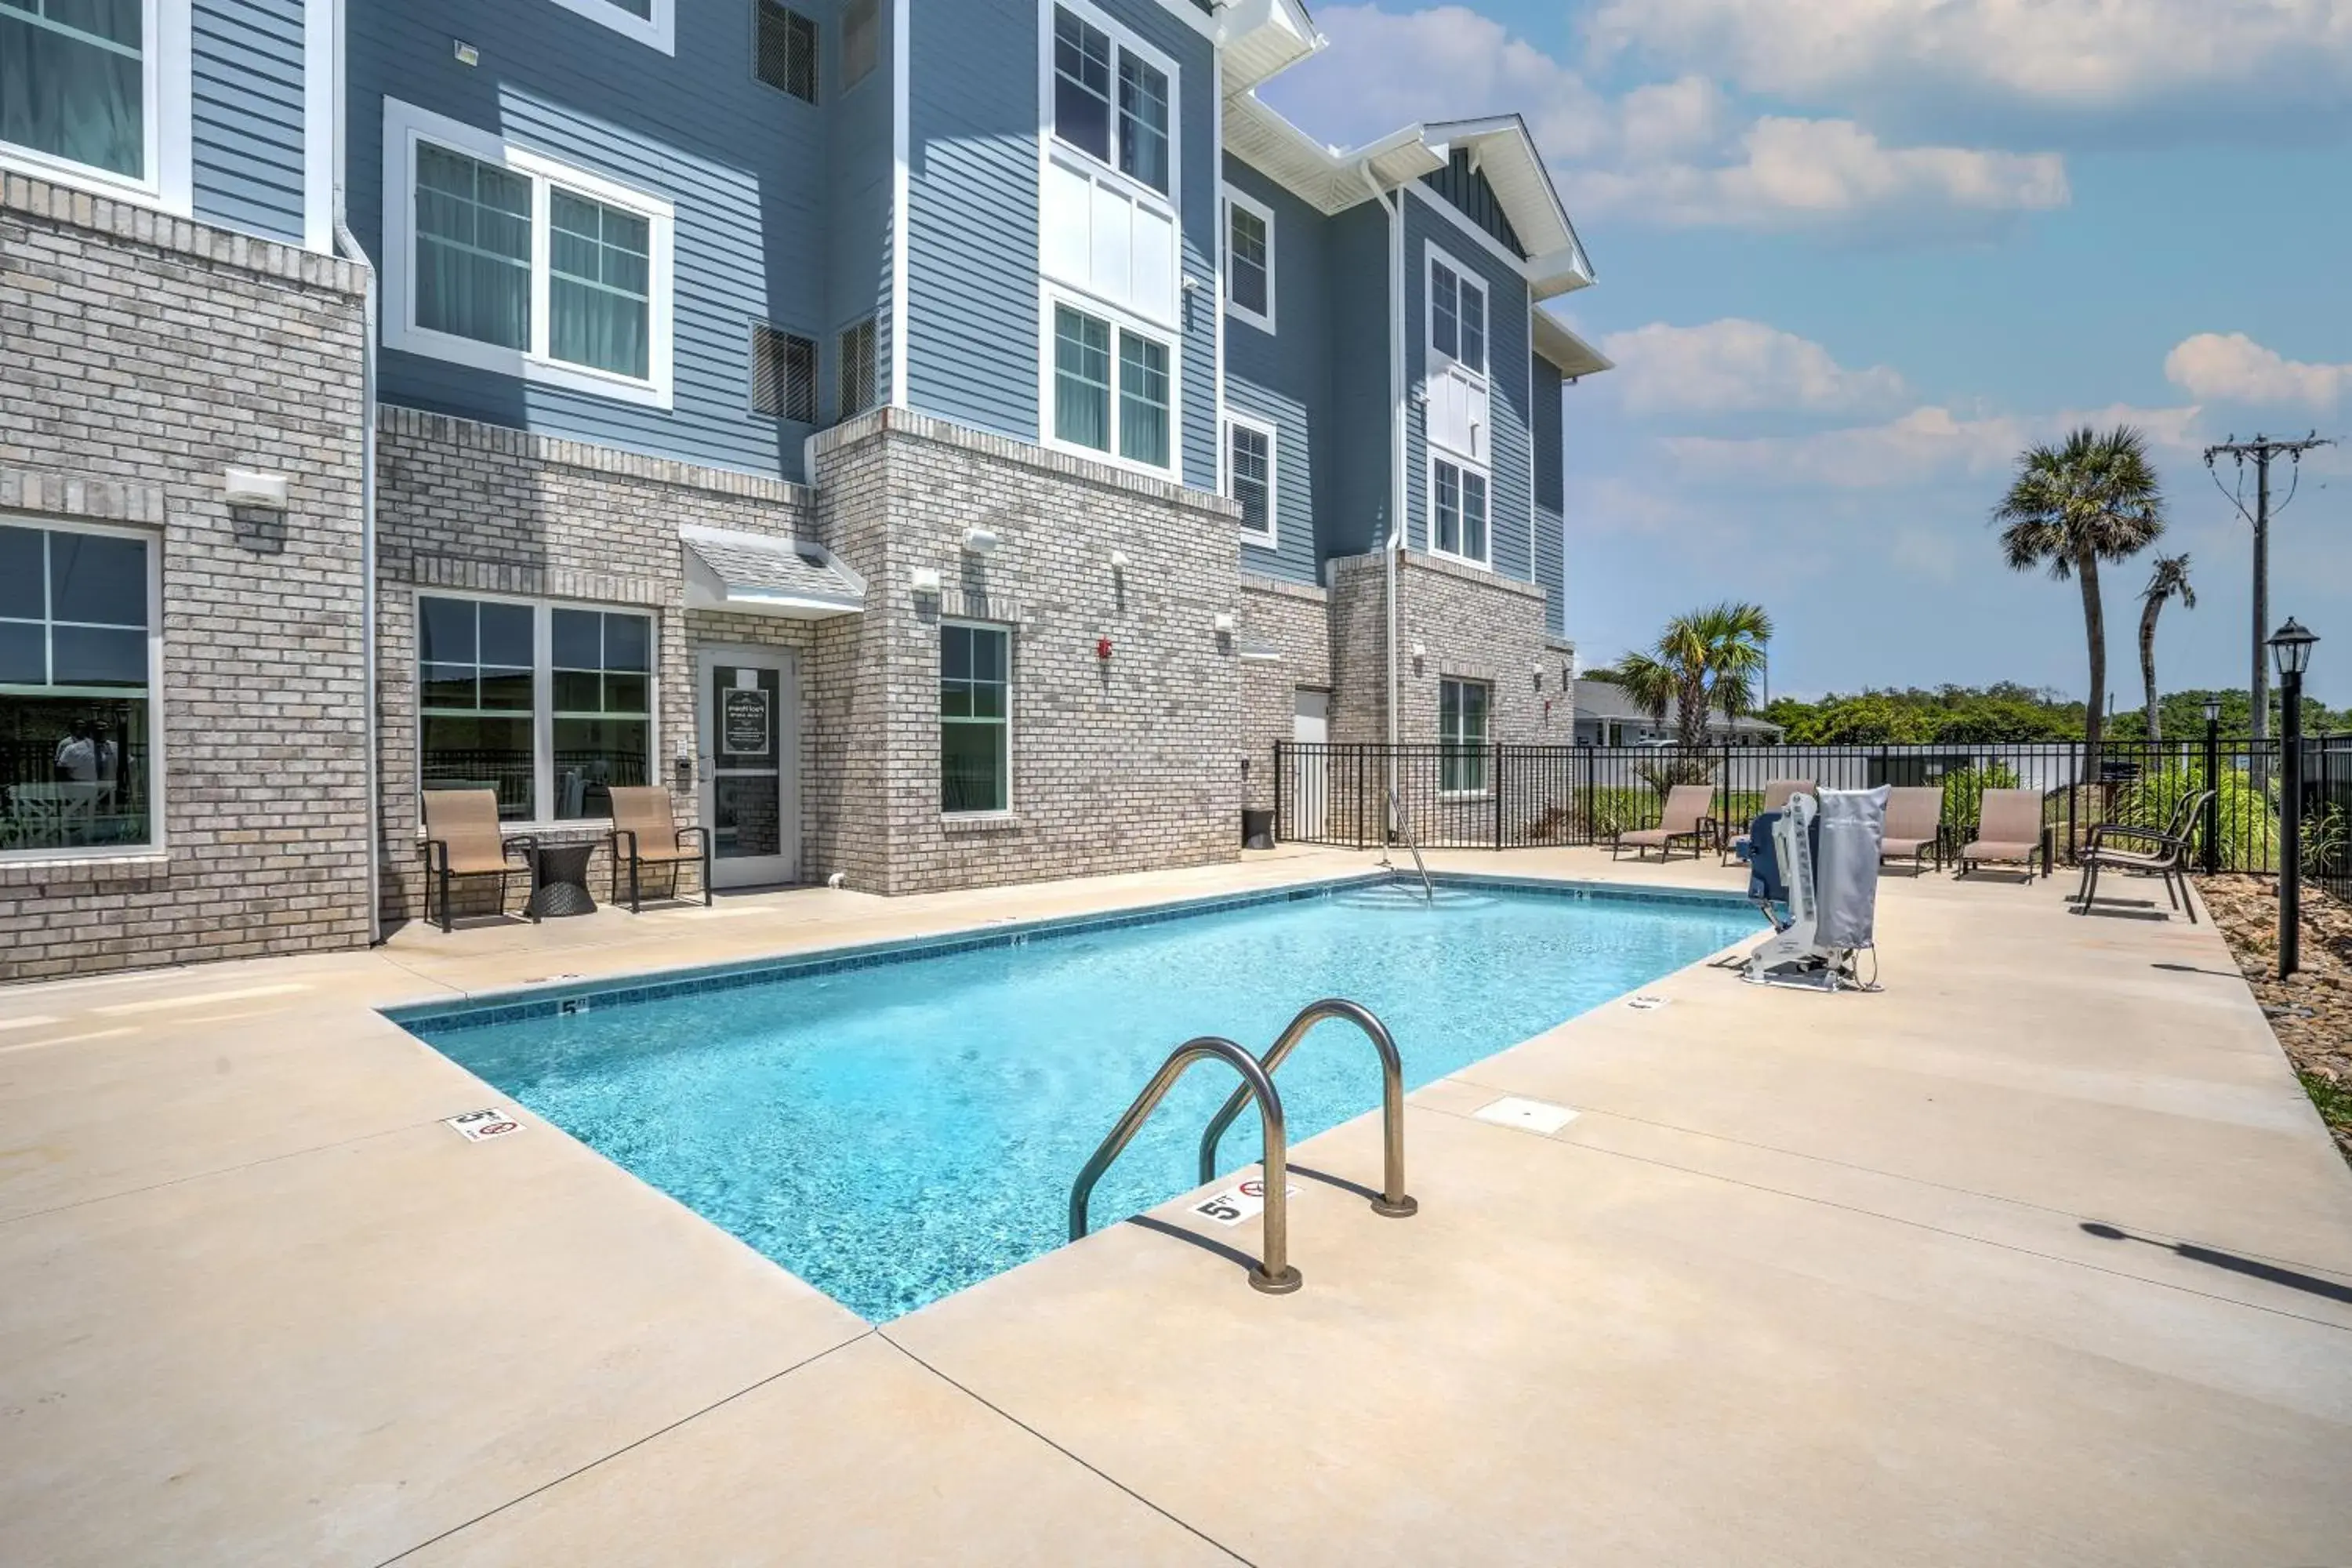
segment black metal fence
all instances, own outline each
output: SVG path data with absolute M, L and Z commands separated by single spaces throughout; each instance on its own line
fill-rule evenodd
M 1607 845 L 1621 832 L 1658 826 L 1666 792 L 1679 783 L 1708 785 L 1716 819 L 1744 829 L 1774 781 L 1806 780 L 1821 787 L 1935 786 L 1943 790 L 1943 828 L 1955 845 L 1972 836 L 1986 788 L 2036 789 L 2057 855 L 2073 860 L 2098 822 L 2164 826 L 2187 797 L 2212 784 L 2218 797 L 2193 829 L 2200 864 L 2209 870 L 2272 873 L 2279 868 L 2279 742 L 2223 739 L 2209 745 L 2201 736 L 2181 742 L 2107 742 L 2092 767 L 2081 742 L 1857 746 L 1602 747 L 1281 742 L 1274 758 L 1277 837 L 1286 841 L 1366 848 L 1390 840 L 1402 821 L 1423 847 L 1486 848 Z M 2305 873 L 2340 892 L 2352 893 L 2352 735 L 2309 739 L 2305 752 Z

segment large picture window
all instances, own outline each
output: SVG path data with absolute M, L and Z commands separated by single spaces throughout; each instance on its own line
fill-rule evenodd
M 666 407 L 671 401 L 673 206 L 666 201 L 505 143 L 490 134 L 387 99 L 385 243 L 388 346 L 620 399 Z
M 1483 682 L 1449 679 L 1440 682 L 1441 790 L 1450 794 L 1480 794 L 1487 788 L 1487 779 L 1491 687 Z
M 1105 321 L 1067 304 L 1054 305 L 1053 439 L 1060 444 L 1103 452 L 1159 471 L 1167 471 L 1172 464 L 1173 381 L 1171 348 L 1160 338 Z
M 152 846 L 156 827 L 153 706 L 156 545 L 151 538 L 122 531 L 56 527 L 0 519 L 0 854 L 121 851 Z
M 417 599 L 420 777 L 422 789 L 493 789 L 502 821 L 562 821 L 609 817 L 611 788 L 653 782 L 654 634 L 652 617 L 640 614 L 507 601 L 427 595 Z
M 940 626 L 940 715 L 941 812 L 950 815 L 1003 812 L 1009 809 L 1009 655 L 1010 635 L 1003 628 L 947 622 Z
M 1055 139 L 1165 196 L 1172 190 L 1173 95 L 1170 70 L 1146 51 L 1065 5 L 1054 11 L 1053 74 L 1054 132 Z
M 1481 566 L 1488 565 L 1489 516 L 1487 476 L 1478 470 L 1441 458 L 1433 459 L 1431 480 L 1432 514 L 1431 539 L 1433 552 Z

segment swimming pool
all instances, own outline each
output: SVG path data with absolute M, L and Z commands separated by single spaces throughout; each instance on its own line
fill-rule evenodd
M 1756 916 L 1729 900 L 1620 896 L 1585 889 L 1449 881 L 1434 909 L 1391 883 L 1342 885 L 675 977 L 461 1005 L 394 1010 L 395 1020 L 492 1085 L 873 1321 L 887 1321 L 1063 1244 L 1070 1183 L 1165 1055 L 1192 1036 L 1221 1033 L 1261 1053 L 1302 1005 L 1328 994 L 1364 1002 L 1391 1028 L 1412 1088 L 1507 1047 L 1756 931 Z M 1230 1070 L 1208 1063 L 1190 1073 L 1097 1187 L 1091 1209 L 1097 1228 L 1193 1187 L 1199 1133 L 1235 1082 Z M 1277 1079 L 1294 1143 L 1378 1105 L 1380 1075 L 1360 1032 L 1326 1023 L 1299 1047 Z M 1255 1163 L 1259 1131 L 1253 1110 L 1221 1144 L 1227 1171 Z

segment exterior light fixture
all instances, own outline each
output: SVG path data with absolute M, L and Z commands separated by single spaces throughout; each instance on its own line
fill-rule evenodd
M 478 66 L 479 57 L 478 48 L 471 44 L 461 40 L 453 40 L 453 56 L 458 63 L 470 68 Z
M 2210 696 L 2203 701 L 2203 716 L 2209 725 L 2218 724 L 2221 713 L 2221 704 L 2218 696 Z
M 2304 786 L 2302 713 L 2303 682 L 2317 637 L 2291 616 L 2268 640 L 2281 684 L 2283 774 L 2280 803 L 2280 924 L 2277 973 L 2282 981 L 2295 973 L 2299 966 L 2302 815 Z
M 1234 633 L 1236 628 L 1236 618 L 1232 613 L 1219 613 L 1214 617 L 1213 625 L 1215 632 L 1222 636 L 1228 636 Z
M 994 530 L 977 524 L 967 527 L 962 536 L 962 547 L 968 552 L 984 556 L 994 552 L 1002 542 L 1001 537 Z
M 224 476 L 226 500 L 230 506 L 284 510 L 289 507 L 289 479 L 284 475 L 232 468 Z
M 942 584 L 941 573 L 935 567 L 919 567 L 912 570 L 910 576 L 911 590 L 918 595 L 937 595 L 940 593 Z
M 2319 639 L 2291 616 L 2269 639 L 2268 644 L 2273 652 L 2274 667 L 2282 679 L 2304 675 L 2308 669 L 2312 646 Z
M 1128 569 L 1130 563 L 1129 559 L 1123 550 L 1115 549 L 1109 553 L 1108 563 L 1114 572 L 1123 572 Z
M 1426 647 L 1424 643 L 1417 641 L 1412 645 L 1412 658 L 1417 661 L 1423 659 L 1426 656 Z

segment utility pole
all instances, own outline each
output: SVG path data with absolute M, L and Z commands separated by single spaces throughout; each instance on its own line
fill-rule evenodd
M 2253 529 L 2253 554 L 2252 635 L 2252 736 L 2258 741 L 2268 736 L 2269 673 L 2267 661 L 2269 526 L 2273 514 L 2271 500 L 2271 470 L 2273 460 L 2285 457 L 2294 468 L 2298 483 L 2300 458 L 2306 451 L 2336 444 L 2332 440 L 2317 437 L 2315 431 L 2299 440 L 2274 440 L 2258 433 L 2251 441 L 2240 442 L 2235 437 L 2205 448 L 2204 460 L 2210 472 L 2220 457 L 2231 458 L 2242 474 L 2249 459 L 2255 465 L 2256 505 L 2249 513 L 2239 495 L 2224 489 L 2242 514 L 2246 515 Z

